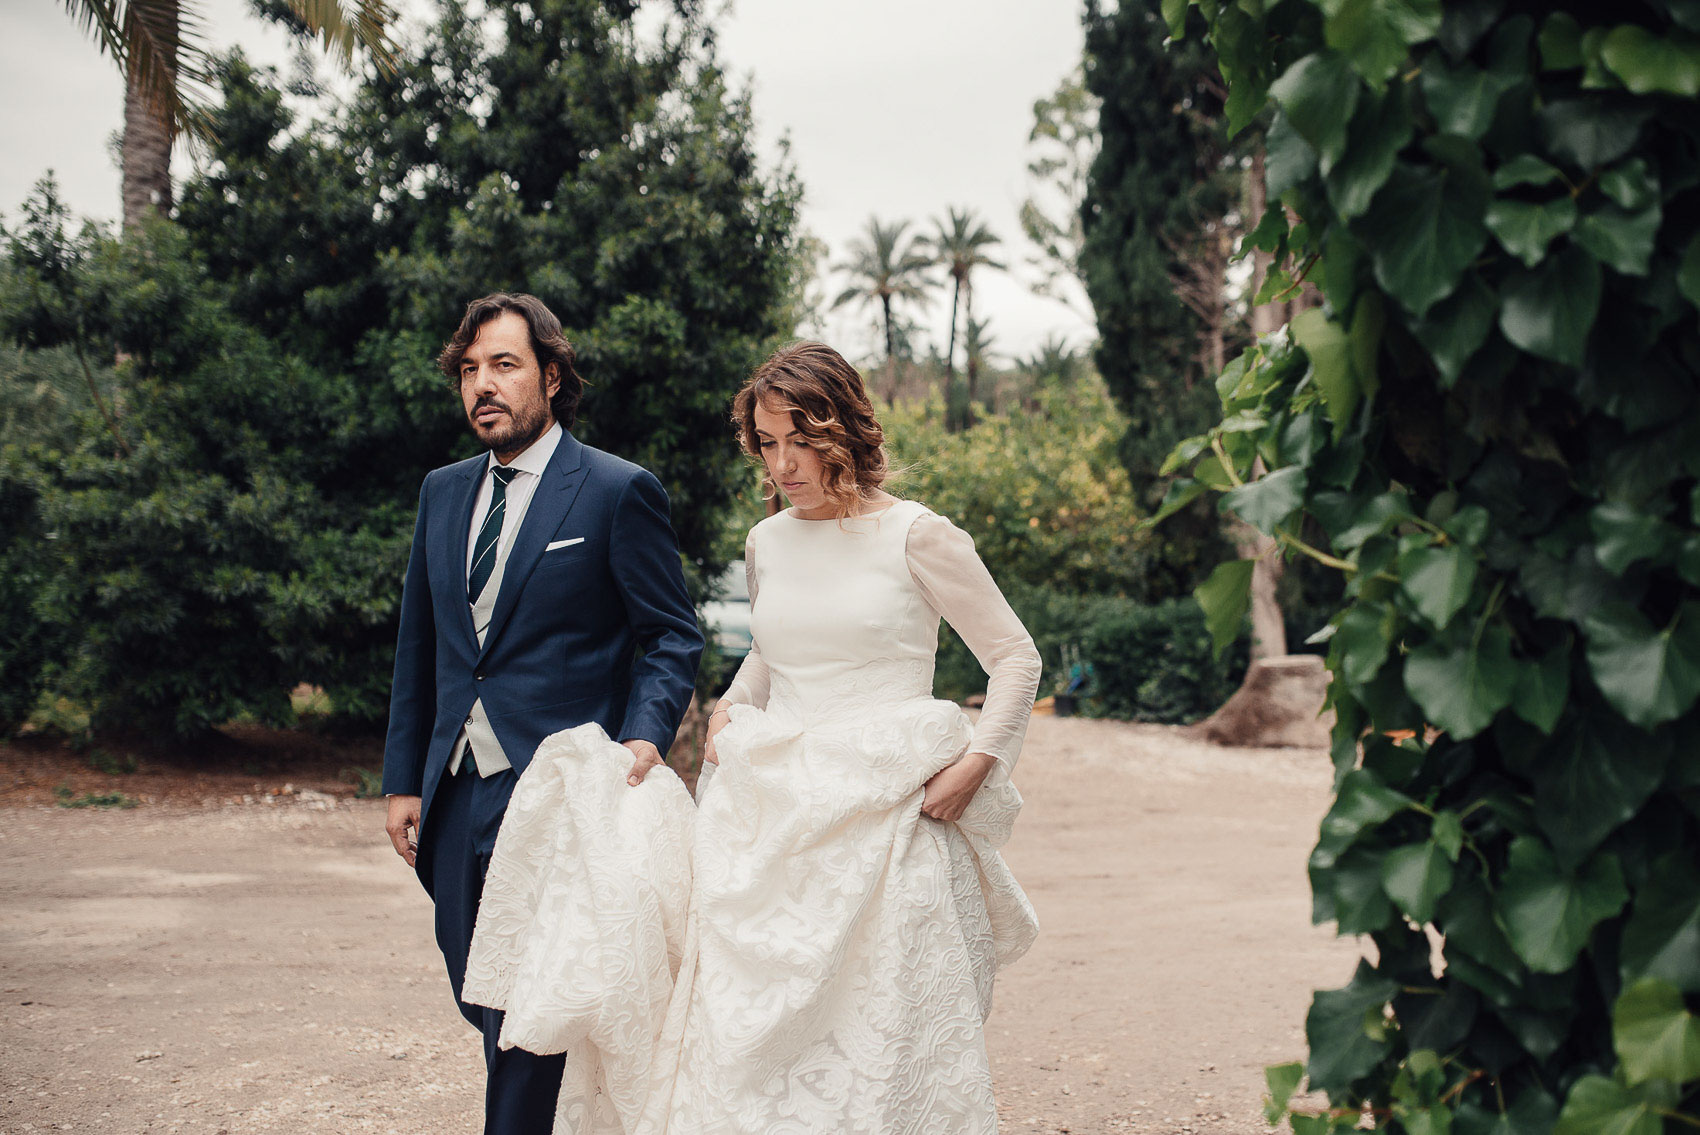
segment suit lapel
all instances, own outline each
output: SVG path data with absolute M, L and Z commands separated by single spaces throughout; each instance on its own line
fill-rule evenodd
M 457 624 L 476 647 L 476 633 L 466 596 L 467 588 L 466 567 L 472 514 L 481 482 L 481 476 L 489 461 L 486 455 L 462 463 L 456 470 L 458 475 L 451 483 L 451 498 L 448 512 L 451 527 L 448 533 L 447 548 L 448 560 L 438 577 L 444 582 L 443 594 L 438 596 L 438 602 L 458 611 Z
M 552 535 L 556 533 L 572 506 L 587 475 L 582 459 L 583 445 L 564 430 L 562 437 L 534 493 L 507 557 L 498 594 L 484 642 L 482 654 L 487 654 L 517 604 L 518 597 Z

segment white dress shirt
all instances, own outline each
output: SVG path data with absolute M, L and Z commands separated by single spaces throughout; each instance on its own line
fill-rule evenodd
M 505 573 L 506 561 L 538 485 L 562 437 L 562 427 L 556 422 L 539 438 L 506 465 L 517 472 L 506 488 L 502 528 L 496 543 L 496 563 L 477 601 L 471 604 L 473 623 L 481 647 Z M 458 771 L 467 747 L 472 747 L 478 773 L 486 777 L 512 766 L 494 734 L 480 700 L 476 701 L 456 740 L 447 771 L 452 775 Z M 465 574 L 470 577 L 474 549 L 493 496 L 494 477 L 491 472 L 500 465 L 493 451 L 489 456 L 472 511 Z

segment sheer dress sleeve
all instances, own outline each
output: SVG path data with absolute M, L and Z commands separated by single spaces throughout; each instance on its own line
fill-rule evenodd
M 770 681 L 768 667 L 762 659 L 758 648 L 752 640 L 751 647 L 721 700 L 733 704 L 745 704 L 764 709 L 769 697 Z M 758 580 L 753 549 L 747 539 L 744 560 L 749 603 L 752 611 L 757 598 Z
M 975 550 L 972 538 L 945 518 L 929 513 L 916 519 L 908 534 L 907 555 L 911 576 L 930 605 L 959 634 L 988 676 L 987 694 L 967 752 L 993 755 L 1006 772 L 1014 766 L 1021 748 L 1041 677 L 1041 659 L 1030 635 L 1008 603 Z

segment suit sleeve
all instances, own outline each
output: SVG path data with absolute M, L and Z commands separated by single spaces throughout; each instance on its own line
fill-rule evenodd
M 436 714 L 435 651 L 436 643 L 435 619 L 426 564 L 428 480 L 421 490 L 415 529 L 403 585 L 400 624 L 395 659 L 388 730 L 384 750 L 382 788 L 384 795 L 421 795 L 427 752 Z
M 625 485 L 613 518 L 610 559 L 615 582 L 630 625 L 645 654 L 635 665 L 626 716 L 617 740 L 650 740 L 665 756 L 693 693 L 698 663 L 704 644 L 683 575 L 676 536 L 670 523 L 668 498 L 657 478 L 642 469 Z

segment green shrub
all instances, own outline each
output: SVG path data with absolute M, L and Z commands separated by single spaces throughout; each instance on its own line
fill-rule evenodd
M 1215 711 L 1236 688 L 1246 665 L 1246 637 L 1219 659 L 1214 657 L 1202 610 L 1189 598 L 1148 605 L 1115 596 L 1081 596 L 1044 588 L 1016 587 L 1007 591 L 1011 604 L 1032 634 L 1046 667 L 1039 696 L 1054 694 L 1063 673 L 1062 656 L 1065 647 L 1077 647 L 1095 675 L 1094 694 L 1079 706 L 1083 715 L 1166 723 L 1190 722 Z M 934 684 L 938 696 L 958 700 L 985 690 L 986 679 L 974 657 L 954 632 L 943 629 Z

